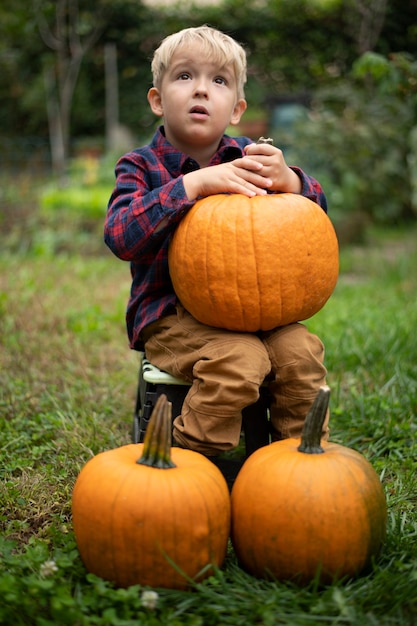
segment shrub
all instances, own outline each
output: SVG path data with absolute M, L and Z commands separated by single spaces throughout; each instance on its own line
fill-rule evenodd
M 334 87 L 323 89 L 316 94 L 310 120 L 306 123 L 300 122 L 296 129 L 297 141 L 301 146 L 309 146 L 306 165 L 322 183 L 326 190 L 333 214 L 359 213 L 366 215 L 377 223 L 393 224 L 406 220 L 414 219 L 417 213 L 417 142 L 415 126 L 416 122 L 417 86 L 417 61 L 405 54 L 393 54 L 387 58 L 369 51 L 357 60 L 348 79 L 340 80 Z

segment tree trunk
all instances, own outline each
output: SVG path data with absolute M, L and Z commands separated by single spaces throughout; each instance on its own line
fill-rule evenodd
M 109 43 L 104 47 L 105 61 L 105 73 L 106 95 L 106 148 L 108 152 L 117 149 L 117 137 L 119 125 L 119 104 L 118 81 L 117 54 L 117 48 L 115 44 Z
M 65 176 L 66 162 L 66 152 L 62 128 L 60 108 L 56 93 L 56 84 L 54 72 L 50 69 L 44 69 L 44 77 L 46 96 L 46 102 L 49 132 L 52 167 L 55 174 L 60 180 L 64 180 Z

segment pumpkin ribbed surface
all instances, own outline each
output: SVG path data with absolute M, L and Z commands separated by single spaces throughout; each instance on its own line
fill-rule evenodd
M 170 274 L 176 294 L 186 309 L 197 319 L 203 323 L 232 330 L 252 332 L 267 330 L 290 323 L 307 319 L 322 308 L 334 290 L 338 275 L 338 244 L 334 229 L 329 218 L 317 204 L 300 195 L 290 194 L 273 194 L 249 198 L 239 194 L 231 195 L 220 194 L 199 200 L 182 220 L 174 234 L 169 251 Z
M 297 449 L 300 441 L 291 439 L 275 443 L 254 453 L 248 460 L 236 479 L 232 494 L 232 540 L 239 560 L 248 571 L 259 577 L 271 576 L 280 580 L 294 579 L 306 582 L 312 581 L 320 567 L 322 582 L 330 582 L 335 577 L 357 575 L 378 552 L 385 537 L 386 519 L 385 501 L 380 482 L 371 465 L 357 452 L 333 443 L 322 443 L 325 454 L 298 458 Z
M 172 459 L 177 467 L 167 470 L 138 465 L 136 461 L 143 451 L 143 444 L 133 444 L 99 454 L 88 462 L 79 476 L 73 492 L 73 524 L 79 550 L 86 570 L 123 587 L 137 584 L 171 588 L 185 588 L 189 583 L 176 567 L 191 578 L 196 577 L 203 568 L 210 564 L 221 565 L 225 556 L 230 527 L 230 498 L 227 486 L 217 467 L 197 453 L 176 448 L 172 449 Z
M 79 552 L 87 570 L 122 587 L 136 584 L 177 589 L 187 588 L 190 579 L 199 580 L 211 574 L 210 565 L 221 566 L 225 557 L 230 528 L 230 496 L 226 481 L 217 467 L 206 458 L 194 451 L 177 448 L 170 449 L 171 427 L 171 406 L 163 394 L 158 400 L 149 423 L 144 443 L 127 445 L 101 453 L 91 459 L 80 472 L 74 487 L 72 501 L 73 526 Z
M 232 490 L 232 542 L 239 560 L 243 567 L 256 576 L 307 583 L 317 576 L 322 583 L 329 583 L 335 578 L 355 576 L 361 572 L 378 553 L 386 536 L 387 509 L 384 491 L 378 476 L 370 463 L 359 453 L 345 446 L 323 441 L 318 445 L 322 420 L 310 430 L 305 427 L 306 437 L 279 441 L 258 450 L 248 458 L 237 477 Z

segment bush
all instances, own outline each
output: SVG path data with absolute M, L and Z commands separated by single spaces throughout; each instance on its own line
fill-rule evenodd
M 53 254 L 57 252 L 78 250 L 87 253 L 95 253 L 100 250 L 104 252 L 103 235 L 103 227 L 108 201 L 114 185 L 114 178 L 113 174 L 115 159 L 111 156 L 105 158 L 89 157 L 80 157 L 72 161 L 66 185 L 54 180 L 44 187 L 39 196 L 39 212 L 38 227 L 33 233 L 31 248 L 36 252 Z
M 416 129 L 417 99 L 417 61 L 408 55 L 398 53 L 387 58 L 374 53 L 366 53 L 355 62 L 350 78 L 337 83 L 334 87 L 323 89 L 316 94 L 313 108 L 309 121 L 298 125 L 296 129 L 296 141 L 302 146 L 310 146 L 304 159 L 312 172 L 322 183 L 326 190 L 333 215 L 358 214 L 367 215 L 374 223 L 393 224 L 414 219 L 417 214 L 417 133 Z
M 96 157 L 81 157 L 74 160 L 70 170 L 68 184 L 64 186 L 53 182 L 45 188 L 40 198 L 41 211 L 45 216 L 61 211 L 66 211 L 84 218 L 94 220 L 103 218 L 112 188 L 113 181 L 111 177 L 112 169 L 106 165 L 102 166 L 101 160 Z

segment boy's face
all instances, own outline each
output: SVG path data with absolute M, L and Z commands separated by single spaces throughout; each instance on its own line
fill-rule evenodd
M 153 88 L 149 91 L 148 98 L 153 113 L 164 118 L 165 135 L 172 145 L 187 153 L 194 152 L 196 147 L 206 150 L 211 148 L 215 151 L 224 132 L 229 124 L 237 124 L 246 108 L 246 100 L 237 98 L 237 84 L 232 63 L 222 67 L 202 56 L 201 48 L 197 43 L 177 50 L 171 60 L 170 66 L 163 77 L 160 89 Z

